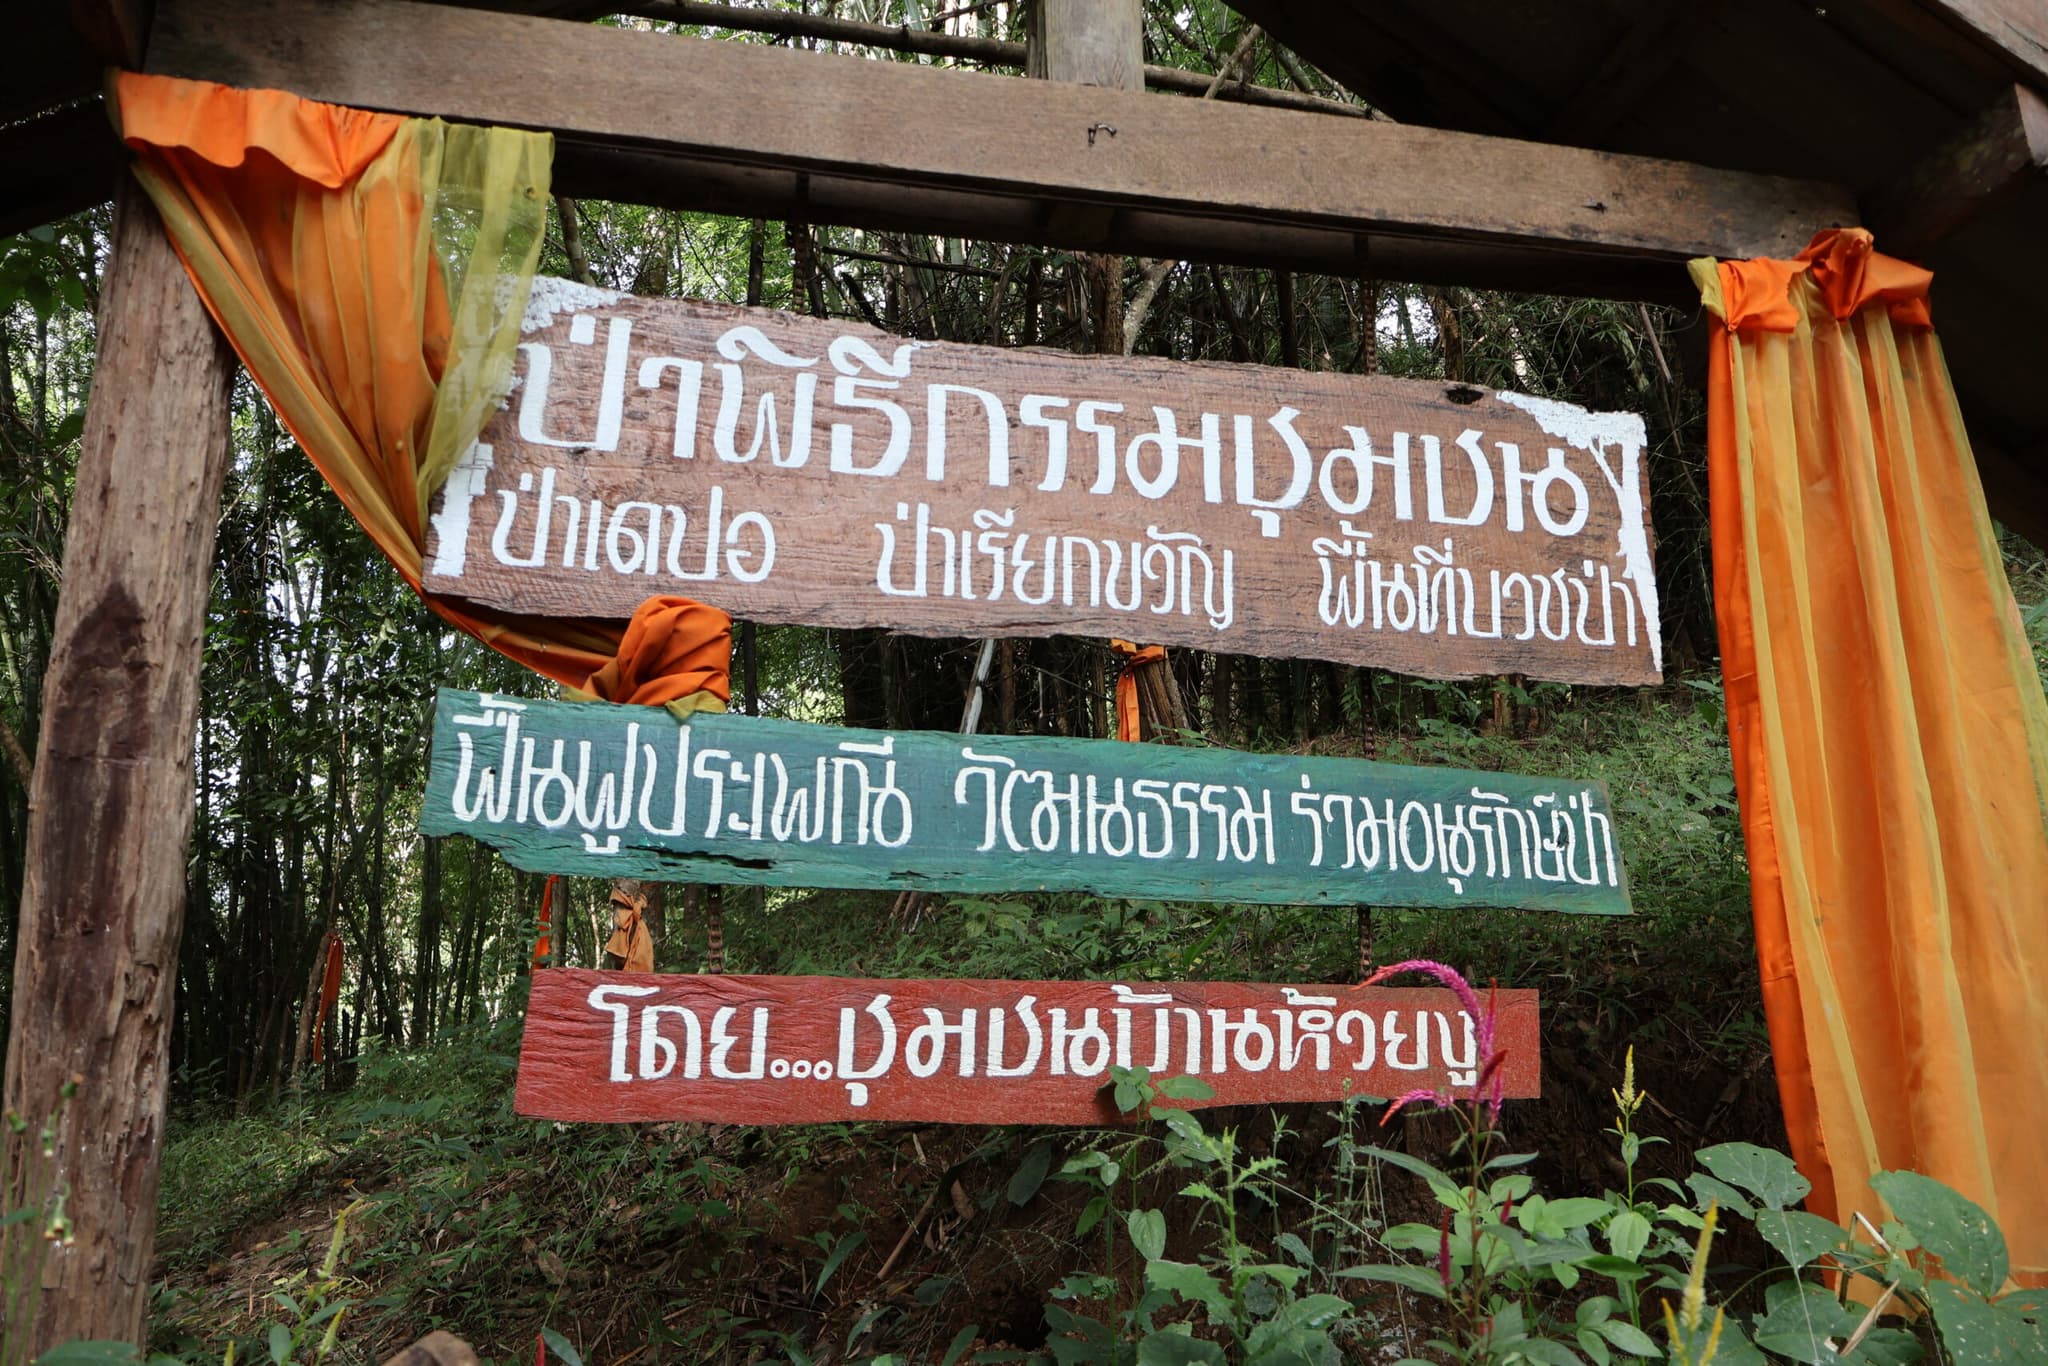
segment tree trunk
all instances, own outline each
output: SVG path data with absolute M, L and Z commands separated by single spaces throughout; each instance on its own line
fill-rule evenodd
M 144 1340 L 160 1173 L 171 1001 L 185 893 L 187 840 L 193 817 L 193 747 L 209 570 L 229 448 L 230 356 L 178 262 L 143 191 L 123 176 L 98 324 L 99 356 L 82 438 L 36 767 L 14 975 L 14 1008 L 5 1079 L 4 1108 L 29 1119 L 27 1132 L 4 1134 L 5 1207 L 38 1207 L 52 1188 L 63 1191 L 75 1236 L 46 1243 L 40 1219 L 0 1229 L 0 1282 L 26 1290 L 31 1305 L 10 1305 L 0 1329 L 0 1363 L 20 1363 L 69 1338 Z M 52 1159 L 41 1158 L 37 1130 L 63 1106 Z M 74 1076 L 83 1079 L 67 1105 L 61 1093 Z

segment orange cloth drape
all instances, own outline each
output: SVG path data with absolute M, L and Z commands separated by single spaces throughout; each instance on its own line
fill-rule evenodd
M 311 1043 L 311 1058 L 317 1063 L 326 1061 L 325 1036 L 326 1024 L 337 1000 L 342 981 L 344 965 L 344 951 L 340 935 L 331 929 L 326 935 L 324 947 L 325 965 Z
M 240 90 L 204 82 L 120 73 L 111 88 L 123 137 L 201 296 L 285 424 L 354 517 L 417 593 L 432 474 L 422 467 L 436 431 L 437 395 L 452 361 L 455 323 L 447 273 L 435 251 L 433 216 L 450 201 L 430 192 L 426 167 L 455 157 L 438 121 L 410 120 L 310 101 L 283 92 Z M 517 616 L 425 597 L 432 611 L 508 656 L 569 688 L 588 690 L 592 674 L 609 667 L 637 677 L 641 691 L 656 690 L 658 668 L 632 650 L 620 659 L 621 631 L 615 623 Z M 497 264 L 485 262 L 469 290 L 496 286 Z M 451 444 L 467 448 L 473 429 Z
M 2048 788 L 2048 707 L 2016 613 L 1927 304 L 1928 272 L 1875 252 L 1866 231 L 1824 231 L 1796 261 L 1694 263 L 1705 300 L 1721 322 L 1710 342 L 1709 441 L 1716 606 L 1764 994 L 1790 1138 L 1817 1211 L 1838 1220 L 1884 1210 L 1868 1181 L 1875 1171 L 1912 1168 L 1950 1184 L 1994 1213 L 2009 1240 L 2015 1276 L 2039 1284 L 2048 1270 Z
M 1142 665 L 1166 659 L 1166 651 L 1161 645 L 1139 647 L 1128 640 L 1112 639 L 1111 648 L 1124 659 L 1115 684 L 1115 696 L 1117 719 L 1117 738 L 1121 741 L 1136 742 L 1142 738 L 1141 713 L 1136 669 Z

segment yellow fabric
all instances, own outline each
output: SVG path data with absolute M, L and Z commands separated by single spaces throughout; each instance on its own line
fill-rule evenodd
M 517 328 L 538 258 L 552 151 L 548 135 L 370 114 L 269 92 L 121 72 L 111 89 L 124 140 L 139 154 L 135 165 L 205 303 L 296 439 L 382 552 L 418 591 L 428 499 L 509 385 Z M 489 612 L 427 598 L 436 613 L 536 671 L 575 687 L 613 658 L 619 627 Z
M 1832 1218 L 1883 1211 L 1868 1178 L 1878 1170 L 1913 1168 L 1956 1187 L 1999 1219 L 2022 1283 L 2048 1279 L 2048 804 L 2048 710 L 2013 603 L 1939 345 L 1927 321 L 1927 273 L 1872 251 L 1867 232 L 1824 232 L 1797 262 L 1693 263 L 1704 301 L 1721 321 L 1711 340 L 1709 436 L 1717 611 L 1767 1010 L 1795 1157 L 1816 1188 L 1809 1205 Z

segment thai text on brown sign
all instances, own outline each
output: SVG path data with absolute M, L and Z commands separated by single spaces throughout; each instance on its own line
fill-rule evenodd
M 439 495 L 427 550 L 427 590 L 523 613 L 623 618 L 654 593 L 681 593 L 759 621 L 898 628 L 927 634 L 1097 634 L 1275 657 L 1315 657 L 1447 678 L 1500 671 L 1582 682 L 1653 682 L 1661 676 L 1658 612 L 1643 480 L 1642 419 L 1457 385 L 1272 369 L 905 341 L 867 327 L 704 303 L 636 299 L 546 279 L 535 282 L 513 393 Z
M 1214 1095 L 1200 1104 L 1338 1101 L 1348 1096 L 1397 1096 L 1419 1088 L 1469 1097 L 1480 1077 L 1480 1025 L 1447 989 L 1174 982 L 1157 984 L 675 975 L 558 970 L 535 973 L 519 1067 L 515 1108 L 525 1116 L 595 1122 L 698 1120 L 763 1124 L 863 1119 L 985 1124 L 1106 1122 L 1119 1114 L 1103 1091 L 1117 1068 L 1143 1068 L 1155 1079 L 1197 1077 Z M 1501 990 L 1490 996 L 1505 1097 L 1539 1095 L 1538 1000 L 1533 990 Z

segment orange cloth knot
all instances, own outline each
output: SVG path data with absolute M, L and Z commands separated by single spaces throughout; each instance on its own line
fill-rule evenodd
M 731 618 L 719 609 L 678 596 L 656 596 L 643 601 L 627 627 L 615 658 L 589 676 L 583 691 L 596 699 L 639 705 L 667 705 L 683 716 L 694 710 L 723 710 L 730 698 Z
M 1117 739 L 1136 743 L 1142 736 L 1136 670 L 1141 665 L 1164 660 L 1167 656 L 1164 647 L 1157 645 L 1140 647 L 1128 640 L 1112 639 L 1110 648 L 1125 659 L 1116 681 Z
M 1863 227 L 1821 230 L 1796 259 L 1809 263 L 1811 274 L 1836 320 L 1847 320 L 1869 302 L 1883 300 L 1893 321 L 1906 326 L 1932 327 L 1927 295 L 1933 278 L 1930 270 L 1875 251 L 1873 235 Z
M 654 957 L 651 935 L 644 922 L 644 914 L 647 898 L 644 892 L 636 895 L 615 886 L 610 897 L 614 916 L 615 930 L 606 945 L 606 952 L 623 959 L 623 971 L 645 973 L 653 971 Z
M 1893 322 L 1922 329 L 1932 326 L 1927 296 L 1933 274 L 1926 269 L 1876 251 L 1870 231 L 1861 228 L 1823 229 L 1794 260 L 1766 258 L 1718 262 L 1724 325 L 1729 332 L 1760 331 L 1788 333 L 1796 330 L 1802 313 L 1798 292 L 1802 278 L 1811 282 L 1831 316 L 1839 321 L 1848 319 L 1869 302 L 1883 301 Z

